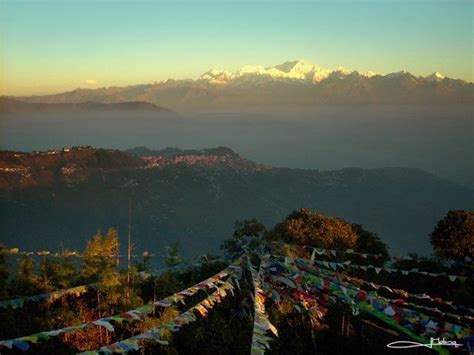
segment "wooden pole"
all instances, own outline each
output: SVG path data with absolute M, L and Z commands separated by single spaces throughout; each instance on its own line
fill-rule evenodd
M 131 197 L 129 200 L 129 215 L 128 230 L 128 234 L 127 263 L 127 282 L 129 288 L 130 286 L 130 270 L 131 264 L 130 266 L 131 258 Z
M 344 336 L 345 324 L 345 315 L 343 312 L 342 316 L 341 327 L 341 335 Z
M 119 236 L 117 236 L 116 247 L 116 265 L 117 269 L 119 269 L 120 259 L 120 241 Z

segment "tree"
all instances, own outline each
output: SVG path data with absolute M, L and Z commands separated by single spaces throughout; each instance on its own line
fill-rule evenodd
M 118 234 L 116 229 L 110 228 L 106 235 L 102 235 L 99 230 L 87 244 L 83 259 L 83 276 L 90 281 L 98 281 L 99 285 L 97 289 L 99 314 L 102 309 L 115 305 L 121 302 L 120 296 L 121 294 L 120 289 L 122 284 L 121 280 L 121 276 L 118 269 L 116 261 L 118 248 Z
M 177 242 L 173 242 L 170 246 L 166 247 L 166 251 L 165 262 L 166 266 L 169 268 L 176 266 L 182 263 L 182 259 L 180 255 L 179 256 L 180 250 L 180 245 L 179 241 L 175 241 Z
M 8 251 L 4 248 L 3 244 L 0 243 L 0 299 L 6 298 L 7 294 L 7 286 L 9 275 Z
M 436 227 L 430 235 L 431 243 L 437 256 L 441 257 L 443 259 L 457 261 L 463 261 L 466 257 L 470 258 L 474 258 L 474 212 L 463 210 L 450 210 L 443 219 L 439 221 Z
M 78 278 L 78 271 L 74 262 L 68 257 L 53 257 L 45 256 L 40 264 L 40 270 L 38 282 L 40 283 L 45 291 L 51 291 L 59 289 L 66 289 L 72 287 L 76 282 Z
M 38 292 L 38 276 L 34 272 L 35 265 L 35 261 L 28 255 L 23 254 L 20 259 L 18 267 L 18 271 L 16 276 L 15 285 L 15 290 L 17 294 L 22 295 L 32 294 Z
M 102 278 L 111 271 L 117 271 L 116 267 L 116 263 L 118 240 L 118 234 L 115 228 L 110 228 L 105 236 L 99 231 L 93 236 L 92 240 L 88 241 L 84 254 L 83 263 L 83 273 L 86 278 L 92 279 L 95 281 L 101 281 Z
M 142 261 L 137 262 L 135 265 L 137 272 L 143 272 L 141 271 L 147 272 L 149 273 L 151 269 L 152 254 L 151 254 L 147 251 L 145 251 L 142 255 Z
M 340 218 L 329 216 L 325 216 L 319 213 L 304 208 L 293 212 L 284 220 L 276 225 L 267 235 L 268 240 L 276 240 L 296 244 L 312 246 L 317 248 L 334 249 L 352 249 L 359 252 L 381 254 L 384 258 L 388 257 L 388 247 L 375 233 L 367 231 L 360 224 L 352 224 Z
M 272 240 L 280 240 L 287 243 L 292 243 L 311 246 L 320 248 L 339 249 L 356 249 L 358 237 L 356 231 L 351 224 L 339 218 L 330 216 L 326 217 L 319 213 L 315 213 L 307 209 L 303 208 L 290 214 L 287 218 L 275 226 L 268 236 Z
M 234 225 L 234 231 L 231 238 L 225 241 L 221 247 L 229 257 L 234 258 L 242 253 L 246 249 L 250 251 L 256 251 L 261 247 L 264 241 L 264 236 L 266 232 L 266 227 L 255 218 L 248 220 L 237 220 Z
M 358 224 L 352 224 L 352 226 L 355 231 L 357 235 L 357 243 L 356 250 L 360 252 L 382 255 L 384 259 L 388 259 L 389 255 L 388 251 L 388 247 L 380 238 L 376 233 L 371 232 L 364 229 L 362 225 Z

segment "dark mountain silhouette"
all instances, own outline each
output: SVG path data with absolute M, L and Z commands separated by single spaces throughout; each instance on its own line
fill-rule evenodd
M 165 113 L 169 114 L 173 112 L 166 108 L 160 107 L 150 103 L 135 101 L 128 102 L 108 103 L 95 102 L 91 101 L 78 103 L 30 103 L 7 97 L 0 97 L 0 113 L 15 114 L 19 114 L 32 113 L 37 114 L 60 113 L 78 113 L 101 112 L 110 112 L 121 111 L 157 113 Z
M 269 227 L 281 220 L 291 211 L 303 207 L 363 224 L 367 229 L 377 232 L 392 248 L 392 252 L 407 251 L 430 252 L 428 237 L 436 222 L 451 209 L 474 209 L 474 191 L 417 169 L 398 168 L 370 169 L 351 168 L 334 171 L 305 170 L 269 167 L 246 160 L 227 148 L 220 148 L 191 152 L 169 149 L 162 151 L 149 151 L 144 148 L 131 150 L 140 157 L 123 152 L 86 147 L 38 153 L 0 152 L 0 231 L 3 244 L 28 249 L 57 248 L 61 240 L 69 248 L 82 248 L 85 242 L 96 230 L 116 226 L 124 237 L 127 226 L 129 198 L 132 202 L 133 237 L 140 248 L 156 251 L 175 240 L 179 240 L 188 256 L 217 249 L 223 240 L 230 236 L 235 219 L 256 217 Z

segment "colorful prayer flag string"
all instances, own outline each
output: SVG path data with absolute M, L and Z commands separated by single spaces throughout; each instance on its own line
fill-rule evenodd
M 251 272 L 254 291 L 254 321 L 253 334 L 251 348 L 251 355 L 264 354 L 266 350 L 270 350 L 269 342 L 273 339 L 265 334 L 270 330 L 275 336 L 278 336 L 278 332 L 274 325 L 269 321 L 268 316 L 265 311 L 265 296 L 262 287 L 264 280 L 262 276 L 263 271 L 263 267 L 261 264 L 259 271 L 256 270 L 250 261 L 248 258 L 248 264 Z M 262 257 L 262 265 L 266 262 L 264 257 Z
M 146 340 L 153 340 L 163 345 L 168 345 L 168 341 L 162 338 L 166 331 L 177 332 L 184 326 L 193 322 L 197 319 L 195 312 L 198 312 L 201 316 L 206 317 L 208 313 L 216 304 L 221 302 L 228 296 L 229 292 L 233 295 L 234 283 L 238 286 L 238 280 L 242 276 L 240 267 L 235 274 L 230 276 L 230 278 L 220 286 L 209 296 L 183 313 L 162 325 L 152 328 L 147 331 L 129 338 L 104 346 L 97 350 L 88 351 L 80 354 L 87 355 L 94 355 L 102 353 L 122 353 L 130 351 L 138 351 Z
M 31 343 L 35 343 L 41 340 L 45 340 L 59 335 L 65 333 L 72 333 L 79 330 L 90 328 L 96 326 L 100 326 L 113 331 L 113 325 L 109 322 L 114 321 L 119 322 L 126 321 L 141 320 L 147 315 L 153 312 L 155 307 L 168 307 L 178 302 L 184 302 L 185 298 L 195 294 L 199 291 L 205 289 L 212 287 L 216 287 L 224 283 L 222 279 L 235 273 L 240 268 L 235 264 L 229 266 L 213 276 L 188 288 L 156 302 L 147 304 L 138 308 L 125 312 L 78 325 L 54 330 L 41 332 L 30 335 L 17 338 L 0 341 L 0 350 L 2 346 L 10 349 L 14 346 L 21 350 L 25 351 L 29 349 Z

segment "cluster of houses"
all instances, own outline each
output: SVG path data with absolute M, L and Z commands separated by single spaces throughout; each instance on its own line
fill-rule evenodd
M 57 150 L 51 149 L 45 152 L 43 151 L 33 151 L 32 154 L 37 155 L 52 155 L 64 153 L 69 153 L 75 151 L 79 151 L 90 150 L 95 149 L 91 146 L 75 146 L 68 148 L 66 147 L 59 150 L 55 149 Z M 17 156 L 17 154 L 14 155 Z M 20 156 L 19 153 L 18 156 Z

